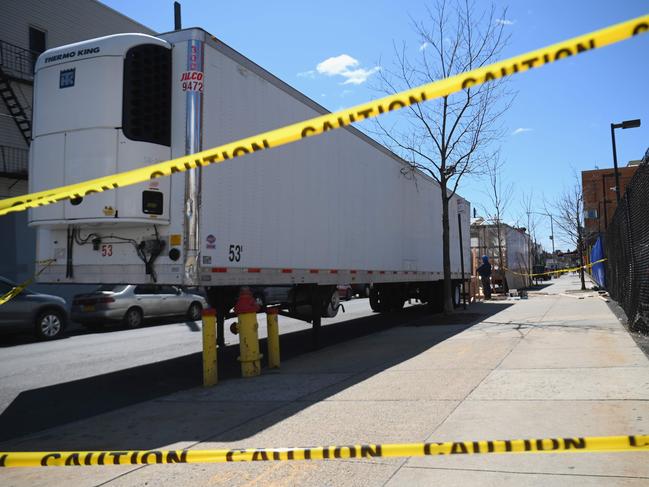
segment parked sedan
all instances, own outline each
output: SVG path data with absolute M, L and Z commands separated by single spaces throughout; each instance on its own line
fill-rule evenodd
M 72 320 L 78 322 L 87 327 L 92 327 L 108 321 L 123 322 L 128 328 L 138 328 L 145 319 L 163 317 L 181 316 L 193 321 L 201 319 L 202 309 L 207 306 L 205 300 L 202 296 L 190 293 L 178 287 L 163 285 L 103 285 L 93 292 L 75 296 L 72 305 Z
M 46 294 L 37 293 L 25 288 L 20 294 L 0 306 L 0 332 L 8 332 L 33 331 L 38 338 L 45 340 L 50 340 L 60 337 L 64 332 L 67 322 L 66 302 L 63 298 Z M 0 277 L 0 295 L 1 297 L 18 285 L 7 279 Z

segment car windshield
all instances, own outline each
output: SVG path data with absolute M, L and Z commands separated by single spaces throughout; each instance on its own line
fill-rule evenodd
M 127 286 L 128 285 L 120 285 L 104 284 L 106 285 L 101 285 L 97 288 L 96 288 L 94 292 L 111 292 L 118 293 L 123 291 Z

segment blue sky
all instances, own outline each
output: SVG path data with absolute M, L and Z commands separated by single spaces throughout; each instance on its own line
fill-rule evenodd
M 649 34 L 513 77 L 510 87 L 519 93 L 504 119 L 506 134 L 501 143 L 501 156 L 506 165 L 504 177 L 515 185 L 514 199 L 506 214 L 506 221 L 526 223 L 520 198 L 533 191 L 542 212 L 544 198 L 551 203 L 572 180 L 573 171 L 612 167 L 610 123 L 639 117 L 644 122 L 641 128 L 616 132 L 619 163 L 624 166 L 628 160 L 640 159 L 649 145 L 649 95 L 647 91 Z M 317 2 L 293 1 L 233 1 L 182 0 L 183 27 L 201 27 L 332 111 L 366 101 L 377 95 L 370 87 L 379 67 L 391 65 L 393 42 L 405 42 L 415 54 L 420 46 L 411 26 L 410 17 L 423 19 L 425 2 L 410 0 L 338 1 Z M 512 36 L 503 56 L 509 57 L 649 12 L 649 4 L 644 0 L 605 1 L 497 1 L 496 6 L 508 8 L 506 29 Z M 173 1 L 102 0 L 105 4 L 159 32 L 173 30 Z M 487 202 L 484 192 L 486 182 L 475 178 L 464 180 L 459 192 L 480 210 Z M 551 248 L 548 218 L 537 216 L 537 236 L 545 248 Z M 558 243 L 558 248 L 567 249 L 567 245 Z

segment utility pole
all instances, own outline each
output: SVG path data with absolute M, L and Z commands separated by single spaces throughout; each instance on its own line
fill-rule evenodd
M 554 257 L 555 249 L 554 235 L 553 224 L 553 217 L 552 215 L 548 213 L 549 218 L 550 216 L 551 226 L 551 233 L 552 249 L 552 253 Z

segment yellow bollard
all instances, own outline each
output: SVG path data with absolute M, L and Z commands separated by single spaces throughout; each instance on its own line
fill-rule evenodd
M 268 364 L 269 368 L 280 368 L 280 349 L 279 336 L 278 319 L 279 307 L 272 307 L 267 309 L 267 333 L 268 355 Z
M 217 357 L 216 334 L 216 313 L 214 309 L 209 308 L 202 311 L 202 327 L 203 349 L 203 383 L 204 387 L 209 387 L 214 385 L 218 382 L 217 375 Z
M 248 288 L 242 288 L 239 298 L 235 306 L 234 310 L 238 317 L 238 322 L 237 326 L 240 338 L 240 355 L 238 359 L 241 363 L 241 371 L 243 377 L 252 377 L 260 375 L 261 370 L 260 361 L 261 355 L 259 352 L 258 327 L 256 316 L 259 306 L 256 302 L 251 292 Z

